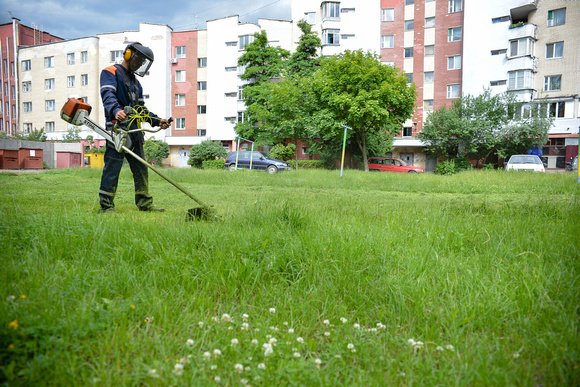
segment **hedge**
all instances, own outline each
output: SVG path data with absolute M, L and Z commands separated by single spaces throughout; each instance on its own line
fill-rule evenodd
M 322 160 L 298 160 L 298 169 L 326 169 L 326 168 Z M 292 169 L 296 169 L 296 160 L 288 160 L 287 162 L 291 165 Z
M 206 160 L 202 162 L 202 168 L 205 169 L 224 169 L 225 160 L 223 159 L 220 159 L 216 160 Z

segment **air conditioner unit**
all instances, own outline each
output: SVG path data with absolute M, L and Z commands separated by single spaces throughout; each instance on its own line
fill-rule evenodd
M 176 64 L 177 63 L 177 59 L 175 58 L 171 58 L 170 61 L 172 64 Z

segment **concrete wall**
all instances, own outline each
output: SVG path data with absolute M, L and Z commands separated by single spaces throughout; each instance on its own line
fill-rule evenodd
M 44 142 L 28 141 L 8 139 L 0 139 L 0 149 L 13 150 L 17 150 L 22 148 L 31 149 L 43 149 L 43 160 L 46 164 L 47 168 L 56 168 L 57 164 L 57 152 L 81 153 L 81 158 L 84 154 L 84 149 L 81 143 L 60 143 Z

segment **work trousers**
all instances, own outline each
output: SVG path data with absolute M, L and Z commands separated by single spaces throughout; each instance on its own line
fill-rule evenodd
M 118 152 L 109 144 L 107 144 L 104 160 L 104 167 L 102 175 L 99 193 L 100 205 L 102 210 L 106 210 L 114 207 L 114 199 L 117 188 L 118 182 L 124 159 L 126 157 L 133 175 L 135 191 L 135 203 L 140 210 L 146 210 L 152 207 L 153 203 L 153 199 L 148 190 L 148 168 L 143 164 L 132 156 L 124 152 Z M 144 157 L 143 142 L 138 140 L 133 142 L 134 145 L 132 151 L 142 158 Z

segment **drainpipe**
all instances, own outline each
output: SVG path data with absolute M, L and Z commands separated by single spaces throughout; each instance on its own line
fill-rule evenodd
M 19 85 L 19 67 L 18 58 L 19 36 L 19 19 L 13 17 L 13 29 L 14 55 L 13 53 L 15 70 L 14 76 L 15 90 L 15 114 L 14 114 L 16 122 L 16 133 L 20 132 L 19 131 L 20 118 L 19 99 L 20 90 Z

